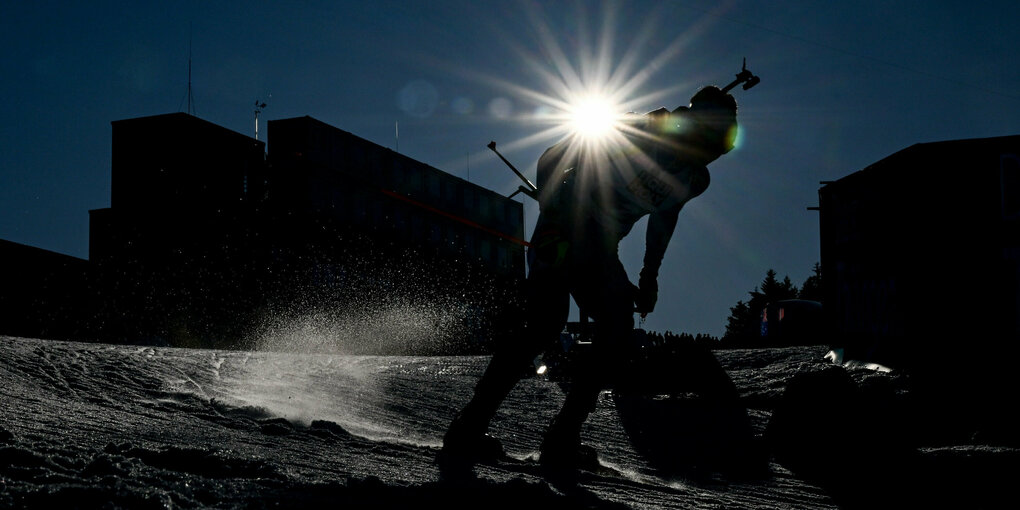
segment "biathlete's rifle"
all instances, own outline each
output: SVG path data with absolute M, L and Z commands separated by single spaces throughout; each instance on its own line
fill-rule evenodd
M 725 87 L 721 89 L 724 94 L 735 87 L 740 83 L 744 83 L 743 90 L 747 90 L 755 86 L 760 82 L 760 78 L 752 74 L 746 67 L 746 56 L 743 60 L 743 64 L 741 72 L 736 75 L 736 79 Z
M 496 141 L 489 141 L 491 142 L 486 146 L 495 153 L 526 185 L 519 186 L 517 191 L 508 196 L 511 198 L 519 193 L 522 193 L 538 201 L 538 188 L 519 171 L 501 154 L 496 150 Z

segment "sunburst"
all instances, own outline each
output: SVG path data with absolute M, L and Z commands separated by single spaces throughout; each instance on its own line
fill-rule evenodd
M 540 7 L 533 4 L 529 13 L 539 45 L 537 49 L 529 49 L 513 38 L 507 41 L 517 52 L 529 72 L 541 77 L 540 90 L 530 89 L 506 79 L 486 78 L 520 99 L 536 104 L 533 112 L 517 117 L 520 122 L 536 125 L 539 129 L 527 137 L 507 142 L 507 148 L 516 149 L 542 144 L 549 145 L 571 137 L 583 143 L 574 144 L 578 150 L 601 149 L 620 144 L 645 133 L 634 125 L 645 121 L 641 114 L 667 104 L 676 107 L 677 98 L 689 95 L 697 81 L 673 82 L 669 87 L 647 90 L 657 70 L 670 69 L 670 64 L 699 33 L 698 28 L 679 35 L 655 56 L 641 54 L 657 30 L 658 21 L 653 15 L 637 30 L 628 29 L 626 33 L 637 34 L 621 52 L 614 47 L 618 33 L 624 33 L 617 25 L 617 8 L 609 4 L 601 14 L 599 31 L 588 30 L 590 22 L 585 12 L 578 12 L 580 41 L 573 56 L 568 56 Z

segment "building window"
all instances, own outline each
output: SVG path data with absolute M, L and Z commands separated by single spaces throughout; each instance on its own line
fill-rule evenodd
M 461 229 L 457 224 L 448 223 L 445 230 L 446 236 L 446 244 L 449 250 L 454 253 L 460 250 L 461 238 L 462 234 Z
M 403 207 L 399 206 L 395 208 L 393 215 L 394 220 L 393 224 L 398 234 L 403 236 L 407 234 L 407 216 L 405 211 Z
M 402 190 L 402 185 L 403 187 L 405 177 L 404 170 L 401 166 L 398 161 L 393 161 L 389 171 L 388 187 L 393 190 Z
M 520 214 L 519 216 L 513 203 L 506 203 L 505 206 L 505 220 L 507 225 L 514 231 L 519 227 Z
M 493 257 L 492 254 L 492 248 L 490 240 L 486 239 L 482 239 L 480 246 L 479 257 L 482 261 L 487 263 L 492 262 Z
M 355 144 L 349 147 L 348 156 L 349 167 L 348 171 L 352 173 L 370 173 L 369 165 L 367 159 L 364 148 L 359 145 Z
M 421 194 L 423 189 L 423 177 L 421 168 L 416 165 L 411 164 L 409 165 L 401 165 L 402 171 L 404 175 L 403 190 L 410 195 L 414 195 Z
M 442 237 L 440 225 L 436 221 L 431 221 L 428 226 L 429 230 L 429 242 L 434 245 L 439 245 Z
M 411 216 L 411 236 L 415 241 L 419 241 L 423 240 L 425 236 L 424 227 L 425 223 L 420 213 L 414 212 Z
M 439 176 L 432 172 L 429 172 L 426 177 L 427 181 L 427 191 L 430 198 L 438 198 L 440 195 L 440 187 Z
M 455 183 L 447 179 L 443 179 L 441 184 L 442 190 L 442 197 L 443 205 L 447 208 L 452 207 L 456 202 L 456 188 Z
M 371 223 L 373 228 L 378 228 L 385 220 L 386 215 L 382 204 L 378 197 L 373 197 L 371 204 Z
M 478 198 L 479 206 L 479 213 L 478 217 L 484 220 L 488 220 L 490 217 L 490 202 L 489 198 L 484 194 L 480 194 Z
M 498 267 L 503 268 L 509 267 L 509 260 L 507 248 L 504 243 L 500 243 L 497 248 L 497 261 Z
M 366 222 L 368 215 L 368 203 L 365 196 L 362 194 L 356 194 L 354 201 L 354 207 L 355 219 L 358 224 L 363 224 Z

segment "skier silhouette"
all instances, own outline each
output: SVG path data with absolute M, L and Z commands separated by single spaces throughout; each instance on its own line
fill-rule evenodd
M 619 360 L 628 358 L 635 311 L 644 315 L 653 311 L 657 300 L 659 268 L 684 203 L 706 191 L 710 178 L 706 165 L 733 149 L 737 106 L 733 96 L 712 85 L 696 92 L 689 105 L 672 111 L 662 108 L 636 118 L 641 119 L 604 144 L 590 144 L 575 136 L 546 149 L 538 162 L 540 212 L 528 251 L 529 274 L 525 283 L 526 321 L 522 337 L 498 346 L 471 399 L 451 423 L 444 437 L 440 462 L 467 464 L 503 456 L 502 444 L 486 431 L 499 406 L 531 365 L 532 360 L 558 339 L 569 315 L 570 295 L 594 322 L 593 356 L 575 370 L 564 404 L 547 431 L 541 444 L 539 461 L 543 468 L 572 471 L 595 459 L 594 450 L 580 443 L 580 431 Z M 618 256 L 618 244 L 644 215 L 649 215 L 645 252 L 637 286 L 631 283 Z

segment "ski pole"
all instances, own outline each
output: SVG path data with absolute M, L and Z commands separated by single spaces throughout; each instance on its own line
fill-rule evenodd
M 497 151 L 495 141 L 489 141 L 491 142 L 486 146 L 495 153 L 528 187 L 520 186 L 510 197 L 522 192 L 532 198 L 537 200 L 537 194 L 538 188 L 507 160 L 502 154 Z

